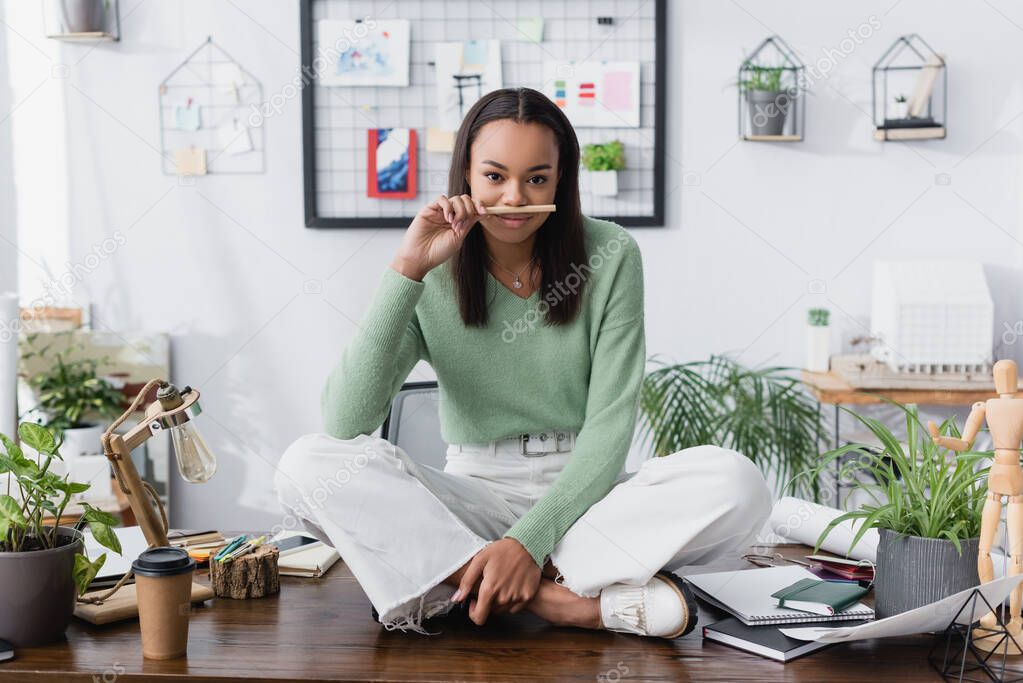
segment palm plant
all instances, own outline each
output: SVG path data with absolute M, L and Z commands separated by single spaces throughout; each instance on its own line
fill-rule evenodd
M 992 452 L 967 452 L 958 454 L 936 444 L 920 420 L 916 406 L 887 401 L 905 411 L 907 437 L 905 447 L 887 426 L 874 419 L 846 410 L 862 423 L 880 442 L 881 448 L 861 443 L 849 444 L 823 454 L 817 467 L 801 475 L 812 478 L 836 461 L 840 462 L 840 476 L 851 481 L 853 489 L 864 492 L 870 501 L 830 522 L 817 541 L 817 550 L 832 529 L 845 520 L 862 520 L 849 549 L 871 528 L 888 529 L 903 535 L 950 540 L 961 554 L 961 541 L 979 536 L 983 508 L 987 492 L 986 480 L 989 468 L 983 467 L 985 459 L 992 457 Z M 960 438 L 960 433 L 952 417 L 940 425 L 940 434 Z M 849 452 L 858 454 L 855 459 L 843 458 Z
M 713 355 L 711 359 L 664 366 L 647 375 L 640 392 L 641 430 L 644 443 L 652 441 L 655 455 L 662 456 L 693 446 L 712 444 L 735 450 L 749 457 L 765 474 L 774 473 L 781 489 L 820 500 L 818 480 L 797 479 L 796 475 L 816 465 L 823 428 L 818 406 L 805 392 L 799 379 L 788 373 L 794 369 L 782 367 L 748 368 L 725 356 Z

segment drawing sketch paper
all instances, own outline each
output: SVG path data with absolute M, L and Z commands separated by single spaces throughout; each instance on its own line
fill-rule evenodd
M 457 130 L 463 117 L 477 100 L 489 92 L 502 88 L 501 46 L 499 40 L 478 40 L 472 41 L 437 43 L 435 55 L 436 75 L 436 91 L 438 107 L 438 128 L 451 131 Z
M 327 65 L 319 74 L 319 84 L 327 86 L 409 86 L 410 36 L 410 21 L 402 19 L 390 20 L 375 20 L 371 27 L 368 22 L 324 20 L 318 22 L 317 57 L 326 61 Z

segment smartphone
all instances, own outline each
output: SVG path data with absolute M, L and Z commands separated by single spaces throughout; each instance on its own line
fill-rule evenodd
M 298 535 L 272 542 L 278 549 L 281 556 L 287 553 L 296 551 L 300 549 L 306 549 L 322 542 L 317 539 L 309 536 Z

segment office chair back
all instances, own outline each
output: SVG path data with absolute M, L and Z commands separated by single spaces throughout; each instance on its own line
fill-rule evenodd
M 381 428 L 381 436 L 401 448 L 416 462 L 443 469 L 446 461 L 447 444 L 441 436 L 438 405 L 439 391 L 437 382 L 433 381 L 405 383 L 393 399 L 390 411 Z

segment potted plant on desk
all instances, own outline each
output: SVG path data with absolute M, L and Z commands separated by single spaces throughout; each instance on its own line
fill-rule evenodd
M 73 353 L 82 347 L 69 346 L 53 354 L 51 363 L 47 369 L 28 376 L 28 384 L 37 392 L 38 404 L 34 410 L 44 426 L 60 432 L 63 455 L 69 459 L 98 453 L 100 439 L 108 421 L 120 414 L 124 401 L 124 394 L 98 375 L 99 360 L 88 358 L 74 358 Z M 28 335 L 26 342 L 30 348 L 22 354 L 23 362 L 32 358 L 48 360 L 49 345 L 37 350 L 33 345 L 36 335 Z
M 905 411 L 907 436 L 905 447 L 886 425 L 848 410 L 880 441 L 880 447 L 859 443 L 846 445 L 823 454 L 819 466 L 806 475 L 815 477 L 836 460 L 841 463 L 840 477 L 853 479 L 852 487 L 865 493 L 871 502 L 839 516 L 827 526 L 818 539 L 816 551 L 833 528 L 847 520 L 861 520 L 850 547 L 855 546 L 868 529 L 878 529 L 880 539 L 877 552 L 875 590 L 875 613 L 879 619 L 919 607 L 979 584 L 977 565 L 982 508 L 987 494 L 985 459 L 992 457 L 990 452 L 956 453 L 935 444 L 918 417 L 916 406 L 889 402 Z M 961 435 L 952 418 L 942 424 L 939 433 L 957 438 Z M 843 458 L 848 453 L 857 453 L 855 459 Z
M 75 528 L 59 526 L 59 521 L 72 496 L 88 489 L 89 485 L 70 481 L 67 475 L 60 477 L 49 470 L 53 462 L 61 460 L 59 446 L 52 431 L 37 424 L 25 422 L 18 427 L 21 440 L 40 455 L 35 459 L 26 456 L 22 449 L 7 436 L 0 433 L 4 453 L 0 453 L 0 474 L 10 473 L 6 491 L 0 493 L 0 638 L 18 646 L 41 645 L 61 639 L 73 612 L 77 595 L 83 594 L 105 561 L 105 553 L 91 563 L 83 553 L 83 534 Z M 81 523 L 87 523 L 96 541 L 115 552 L 120 552 L 120 542 L 110 527 L 117 522 L 115 517 L 83 503 L 84 511 Z M 52 527 L 43 524 L 44 513 L 52 514 L 58 520 Z

